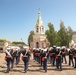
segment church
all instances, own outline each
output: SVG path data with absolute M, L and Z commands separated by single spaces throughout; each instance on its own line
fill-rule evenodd
M 50 43 L 47 39 L 46 37 L 48 36 L 45 35 L 45 31 L 44 24 L 41 17 L 40 8 L 38 12 L 38 17 L 35 28 L 35 35 L 33 36 L 33 40 L 30 44 L 30 47 L 33 48 L 42 48 L 49 47 Z

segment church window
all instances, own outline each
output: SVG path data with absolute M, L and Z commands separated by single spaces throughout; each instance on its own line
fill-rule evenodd
M 42 26 L 42 31 L 43 33 L 44 29 Z
M 38 32 L 38 25 L 37 28 L 36 32 Z

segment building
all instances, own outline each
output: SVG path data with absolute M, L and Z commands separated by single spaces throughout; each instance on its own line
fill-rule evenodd
M 38 17 L 37 22 L 35 28 L 35 35 L 33 37 L 33 42 L 30 43 L 31 48 L 44 48 L 49 46 L 50 44 L 46 37 L 48 36 L 45 35 L 45 31 L 44 24 L 41 17 L 40 8 L 38 12 Z
M 74 31 L 72 35 L 72 39 L 70 43 L 69 44 L 70 47 L 75 47 L 76 49 L 76 31 Z
M 73 32 L 72 37 L 73 42 L 74 41 L 75 44 L 76 42 L 76 32 Z

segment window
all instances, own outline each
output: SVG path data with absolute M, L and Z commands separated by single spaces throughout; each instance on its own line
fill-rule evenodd
M 36 33 L 37 31 L 38 33 L 38 29 L 39 29 L 37 25 Z

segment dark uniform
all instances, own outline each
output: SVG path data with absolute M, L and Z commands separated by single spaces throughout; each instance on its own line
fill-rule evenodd
M 23 51 L 22 51 L 24 64 L 24 68 L 25 74 L 28 68 L 28 64 L 30 55 L 30 53 L 25 50 Z
M 15 54 L 16 60 L 16 65 L 18 65 L 20 60 L 20 56 L 21 52 L 18 50 L 16 50 L 14 54 Z
M 73 49 L 70 49 L 68 55 L 69 53 L 69 64 L 70 66 L 72 61 L 72 65 L 74 68 L 74 64 L 73 57 L 74 53 Z
M 76 49 L 74 49 L 74 56 L 75 64 L 74 68 L 76 68 Z
M 15 55 L 13 49 L 10 51 L 11 57 L 12 55 L 11 64 L 11 68 L 15 67 L 14 66 L 14 59 Z
M 49 51 L 50 63 L 52 63 L 52 59 L 53 55 L 52 53 L 52 49 L 50 50 Z
M 42 67 L 42 60 L 43 50 L 41 50 L 40 53 L 40 63 Z
M 64 47 L 62 50 L 62 64 L 63 62 L 63 57 L 65 61 L 65 64 L 67 64 L 66 57 L 66 51 Z
M 10 69 L 10 67 L 11 57 L 9 56 L 10 52 L 10 50 L 6 50 L 9 52 L 7 53 L 6 54 L 5 59 L 7 63 L 7 73 L 9 73 Z M 8 55 L 8 53 L 9 53 L 9 54 Z
M 46 73 L 47 71 L 47 55 L 45 51 L 44 51 L 42 55 L 42 56 L 43 68 L 45 71 Z
M 55 61 L 56 55 L 56 47 L 53 47 L 52 53 L 52 57 L 53 67 L 55 65 Z
M 60 66 L 60 71 L 62 71 L 62 67 L 61 56 L 61 50 L 59 49 L 57 49 L 56 54 L 56 66 L 58 70 Z

